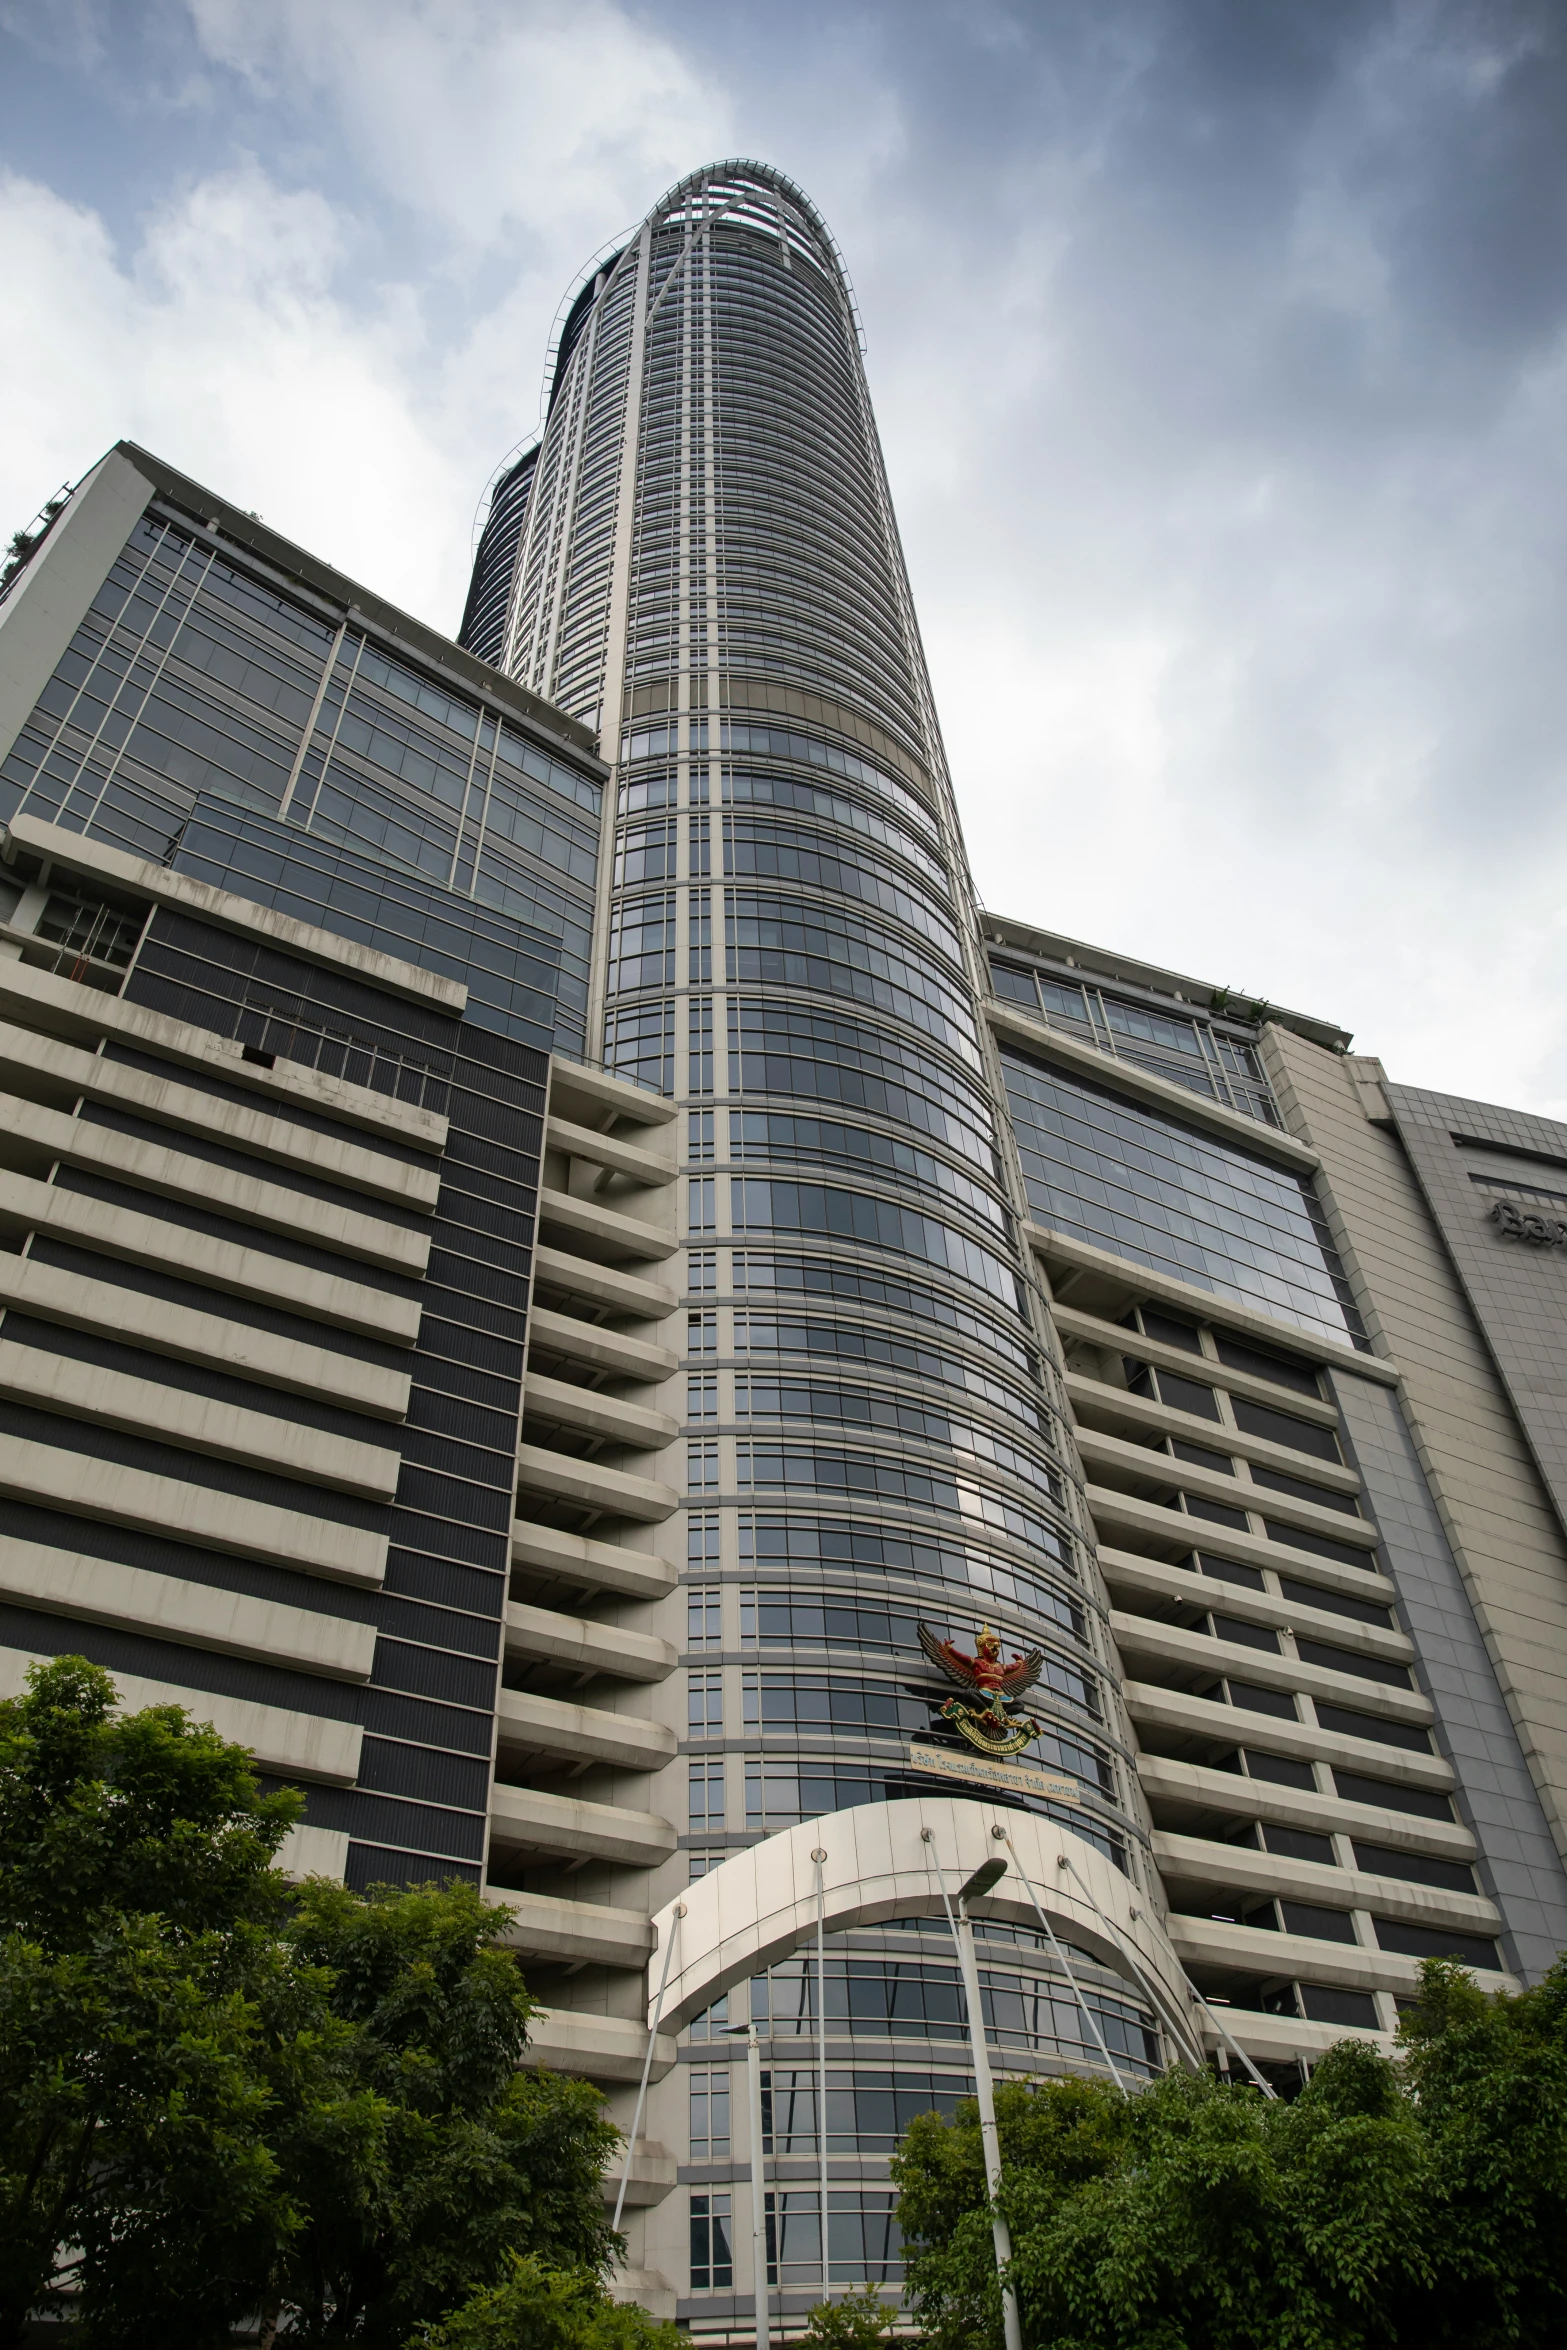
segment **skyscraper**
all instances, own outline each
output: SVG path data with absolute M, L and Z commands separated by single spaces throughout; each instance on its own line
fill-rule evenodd
M 1340 1028 L 975 907 L 869 404 L 851 292 L 822 220 L 779 174 L 728 163 L 684 181 L 575 293 L 555 351 L 546 429 L 496 480 L 458 647 L 142 450 L 120 443 L 80 483 L 0 609 L 0 1689 L 39 1655 L 84 1650 L 136 1701 L 177 1697 L 308 1794 L 292 1863 L 366 1882 L 462 1874 L 513 1907 L 510 1935 L 543 2002 L 533 2058 L 605 2083 L 626 2127 L 649 2089 L 624 2184 L 631 2290 L 712 2341 L 754 2339 L 759 2285 L 790 2320 L 830 2286 L 900 2277 L 887 2157 L 914 2112 L 950 2109 L 972 2084 L 944 1898 L 987 1857 L 1008 1860 L 977 1927 L 992 2062 L 1023 2078 L 1086 2068 L 1131 2088 L 1164 2062 L 1247 2066 L 1283 2094 L 1340 2032 L 1390 2036 L 1425 1955 L 1457 1954 L 1493 1986 L 1535 1978 L 1567 1938 L 1566 1128 L 1395 1084 Z M 760 2147 L 744 2118 L 731 2033 L 757 2027 L 765 2076 Z M 1008 1708 L 985 1697 L 991 1643 L 1019 1664 Z M 763 2274 L 750 2256 L 756 2160 L 766 2169 Z
M 680 1511 L 663 1532 L 684 1581 L 682 1750 L 640 1798 L 683 1825 L 682 1854 L 641 1879 L 607 1867 L 579 1889 L 608 1904 L 665 1905 L 691 1873 L 672 2013 L 699 2033 L 653 2099 L 653 2132 L 691 2179 L 686 2209 L 649 2214 L 645 2265 L 693 2288 L 692 2317 L 718 2327 L 749 2322 L 729 2246 L 746 2149 L 727 2121 L 727 2056 L 709 2011 L 752 1949 L 750 2014 L 770 2020 L 777 2287 L 791 2306 L 821 2290 L 814 1962 L 761 1914 L 778 1896 L 756 1873 L 825 1849 L 833 1920 L 857 1903 L 848 1878 L 881 1880 L 824 1961 L 829 2018 L 829 2264 L 833 2281 L 894 2273 L 885 2158 L 905 2114 L 966 2087 L 950 1947 L 933 1926 L 931 1859 L 967 1875 L 999 1815 L 1059 1881 L 1060 1828 L 1113 1920 L 1077 1900 L 1084 2007 L 1061 1976 L 1023 1890 L 995 1923 L 994 1984 L 1020 2069 L 1109 2054 L 1134 2079 L 1159 2060 L 1160 2017 L 1131 1969 L 1104 1963 L 1117 1931 L 1136 1931 L 1143 1828 L 1054 1330 L 1021 1233 L 1028 1209 L 1009 1123 L 969 876 L 867 390 L 852 293 L 829 231 L 802 192 L 774 171 L 736 163 L 693 174 L 585 284 L 567 316 L 525 510 L 500 502 L 483 560 L 493 576 L 516 538 L 502 662 L 514 679 L 596 730 L 613 775 L 603 848 L 608 946 L 596 1001 L 605 1066 L 676 1101 L 684 1195 Z M 998 1815 L 964 1796 L 962 1739 L 934 1715 L 918 1625 L 969 1649 L 988 1620 L 1011 1655 L 1040 1651 L 1031 1760 L 1064 1784 Z M 826 1815 L 849 1812 L 891 1845 L 848 1858 Z M 730 1940 L 703 1950 L 707 1875 L 735 1921 Z M 958 1780 L 910 1767 L 909 1744 L 935 1736 Z M 608 1978 L 575 1997 L 641 2004 L 641 1981 Z M 519 1885 L 559 1890 L 517 1846 Z M 1179 1979 L 1167 1949 L 1143 1964 Z
M 911 2112 L 948 2106 L 969 2087 L 955 1971 L 937 1896 L 992 1851 L 1011 1856 L 980 1943 L 994 2061 L 1023 2076 L 1085 2065 L 1131 2085 L 1162 2061 L 1217 2061 L 1286 2088 L 1341 2031 L 1391 2032 L 1422 1955 L 1454 1953 L 1497 1982 L 1534 1974 L 1567 1932 L 1551 1733 L 1537 1719 L 1567 1648 L 1567 1544 L 1490 1391 L 1492 1461 L 1428 1479 L 1446 1317 L 1463 1314 L 1430 1267 L 1409 1297 L 1410 1184 L 1350 1127 L 1377 1089 L 1337 1028 L 977 912 L 866 387 L 853 295 L 829 232 L 802 192 L 771 169 L 729 162 L 684 180 L 579 288 L 558 342 L 542 443 L 508 472 L 490 512 L 468 620 L 515 680 L 595 729 L 609 770 L 589 1051 L 675 1105 L 683 1190 L 681 1380 L 618 1392 L 683 1429 L 656 1469 L 681 1503 L 651 1538 L 684 1588 L 636 1619 L 682 1648 L 682 1669 L 644 1701 L 682 1743 L 665 1766 L 581 1788 L 685 1826 L 678 1856 L 609 1860 L 566 1881 L 509 1828 L 513 1886 L 657 1915 L 654 1971 L 581 1972 L 558 1997 L 656 2021 L 647 2145 L 632 2165 L 632 2283 L 710 2339 L 750 2339 L 759 2280 L 747 2246 L 756 2155 L 767 2168 L 768 2287 L 787 2318 L 829 2284 L 899 2275 L 885 2160 Z M 920 1631 L 971 1651 L 984 1619 L 1036 1665 L 1027 1774 L 977 1759 Z M 763 2146 L 751 2147 L 724 2034 L 753 2022 L 765 2043 Z M 1485 1507 L 1502 1497 L 1529 1552 L 1487 1613 Z M 1555 1664 L 1530 1686 L 1516 1635 L 1531 1605 Z M 578 1522 L 541 1489 L 520 1504 L 544 1528 Z M 596 1555 L 649 1536 L 597 1518 Z

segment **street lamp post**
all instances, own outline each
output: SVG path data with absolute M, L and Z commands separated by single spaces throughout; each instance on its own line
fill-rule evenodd
M 765 2216 L 765 2185 L 762 2090 L 759 2035 L 754 2019 L 747 2026 L 729 2026 L 729 2036 L 738 2036 L 742 2029 L 746 2035 L 748 2128 L 751 2178 L 751 2202 L 756 2350 L 770 2350 L 770 2305 Z
M 937 1880 L 957 1951 L 965 2001 L 989 2197 L 992 2208 L 993 2243 L 1001 2289 L 1006 2350 L 1023 2350 L 1017 2294 L 1005 2275 L 1011 2260 L 1010 2230 L 999 2208 L 1001 2161 L 976 1956 L 968 1904 L 987 1895 L 1006 1871 L 1007 1861 L 998 1857 L 987 1861 L 960 1887 L 956 1915 L 937 1866 Z M 928 1827 L 921 1830 L 922 1840 L 933 1844 L 933 1832 Z

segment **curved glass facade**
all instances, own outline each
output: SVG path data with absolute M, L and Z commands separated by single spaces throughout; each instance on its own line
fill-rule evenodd
M 507 639 L 514 676 L 599 730 L 617 794 L 602 1047 L 607 1064 L 678 1099 L 689 1167 L 686 1554 L 690 1563 L 689 1738 L 653 1803 L 687 1825 L 693 1874 L 777 1827 L 844 1806 L 933 1789 L 909 1768 L 910 1740 L 954 1741 L 915 1629 L 922 1618 L 965 1642 L 990 1617 L 1011 1647 L 1043 1647 L 1038 1761 L 1078 1781 L 1082 1807 L 1062 1813 L 1126 1873 L 1143 1878 L 1124 1732 L 1051 1332 L 1017 1236 L 1026 1205 L 1008 1146 L 1000 1074 L 983 1020 L 972 896 L 868 400 L 852 303 L 829 235 L 797 189 L 754 166 L 720 166 L 675 190 L 575 308 L 529 506 Z M 891 2029 L 952 2063 L 952 1967 L 858 1946 L 829 1982 L 855 1988 L 831 2026 L 886 2072 Z M 1010 2024 L 997 2061 L 1082 2060 L 1081 2033 L 1012 1968 L 993 1977 Z M 717 2179 L 693 2215 L 692 2291 L 717 2290 Z M 919 1977 L 935 2004 L 915 2015 L 896 1986 Z
M 506 627 L 528 499 L 539 454 L 537 446 L 520 457 L 496 482 L 477 548 L 469 592 L 457 641 L 484 661 L 498 665 L 504 653 Z

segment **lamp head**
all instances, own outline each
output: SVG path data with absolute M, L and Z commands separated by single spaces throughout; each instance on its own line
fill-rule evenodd
M 998 1856 L 985 1861 L 971 1876 L 961 1888 L 958 1895 L 959 1903 L 966 1908 L 973 1902 L 986 1897 L 1007 1870 L 1007 1861 Z

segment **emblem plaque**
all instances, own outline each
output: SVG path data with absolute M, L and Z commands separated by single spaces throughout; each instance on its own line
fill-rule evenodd
M 1039 1734 L 1040 1724 L 1014 1701 L 1039 1679 L 1046 1653 L 1038 1647 L 1004 1661 L 999 1636 L 986 1625 L 979 1628 L 974 1654 L 968 1654 L 921 1622 L 918 1633 L 925 1655 L 967 1694 L 949 1697 L 939 1711 L 971 1746 L 987 1756 L 1000 1758 L 1018 1754 Z

